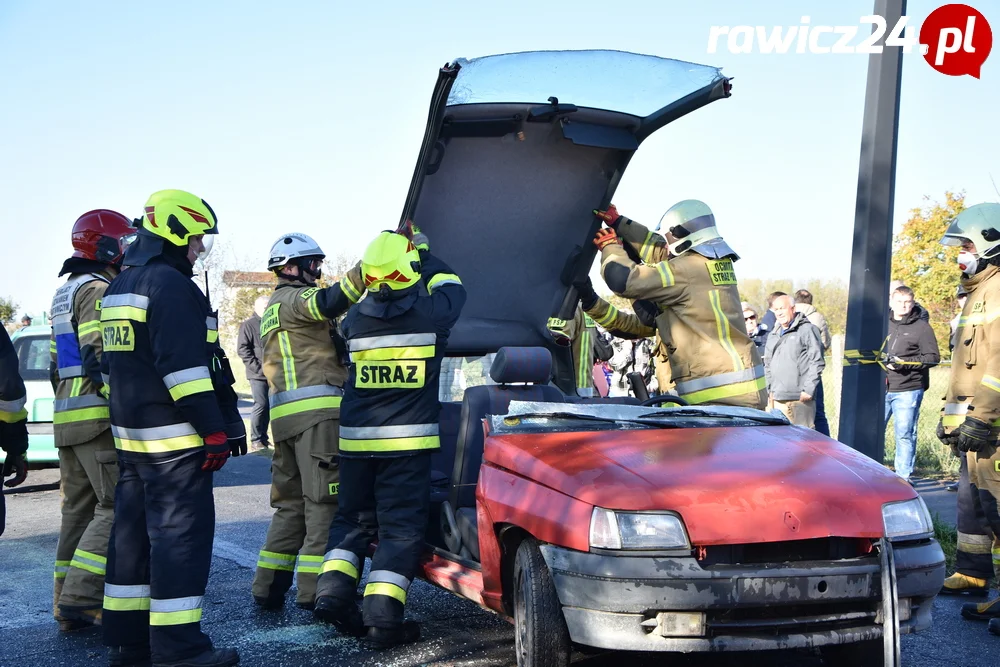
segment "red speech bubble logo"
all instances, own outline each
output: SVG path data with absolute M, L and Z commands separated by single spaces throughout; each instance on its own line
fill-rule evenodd
M 979 79 L 982 65 L 991 53 L 993 39 L 991 27 L 984 15 L 974 8 L 963 4 L 948 4 L 938 8 L 929 15 L 920 28 L 919 41 L 923 48 L 925 60 L 938 72 L 951 76 L 969 75 Z

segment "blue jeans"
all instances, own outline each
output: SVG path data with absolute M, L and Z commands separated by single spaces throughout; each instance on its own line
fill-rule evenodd
M 916 439 L 918 415 L 924 393 L 923 389 L 898 392 L 887 392 L 885 402 L 885 420 L 887 425 L 890 417 L 894 416 L 894 428 L 896 447 L 896 451 L 894 463 L 896 474 L 902 478 L 908 480 L 913 469 L 916 455 Z

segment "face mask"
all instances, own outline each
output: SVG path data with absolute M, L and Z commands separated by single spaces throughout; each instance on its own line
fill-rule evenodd
M 978 269 L 979 259 L 972 253 L 967 251 L 963 251 L 958 254 L 957 262 L 963 273 L 970 276 L 974 275 Z

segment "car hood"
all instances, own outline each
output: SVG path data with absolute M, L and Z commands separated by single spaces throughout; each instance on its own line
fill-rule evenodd
M 693 545 L 752 543 L 830 537 L 880 538 L 883 534 L 881 504 L 917 497 L 906 482 L 851 448 L 810 430 L 794 426 L 762 426 L 754 427 L 621 430 L 493 435 L 487 439 L 484 460 L 594 506 L 620 510 L 669 510 L 681 514 Z
M 571 316 L 577 301 L 570 287 L 573 276 L 588 273 L 597 251 L 590 242 L 600 224 L 591 211 L 608 205 L 628 162 L 644 138 L 670 122 L 729 93 L 729 82 L 716 67 L 616 51 L 558 51 L 508 54 L 456 61 L 441 70 L 433 94 L 427 127 L 402 218 L 411 219 L 428 234 L 432 252 L 453 267 L 468 291 L 468 300 L 448 342 L 449 355 L 483 355 L 505 345 L 551 346 L 545 323 L 551 315 Z

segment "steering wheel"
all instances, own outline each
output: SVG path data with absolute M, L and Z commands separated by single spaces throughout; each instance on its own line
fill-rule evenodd
M 686 406 L 690 405 L 687 401 L 677 396 L 669 394 L 663 394 L 654 396 L 642 401 L 641 406 L 651 406 L 660 405 L 664 403 L 673 403 L 682 406 Z

